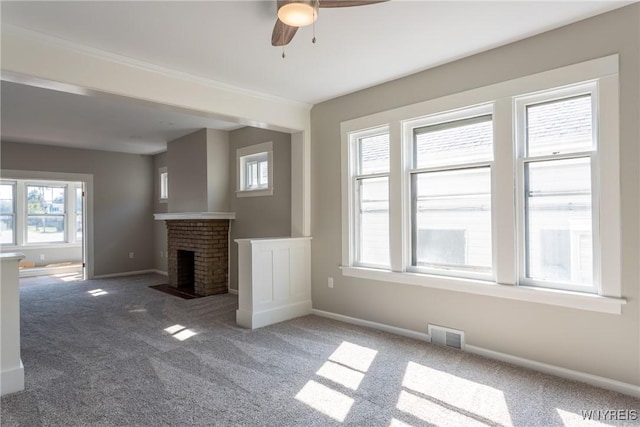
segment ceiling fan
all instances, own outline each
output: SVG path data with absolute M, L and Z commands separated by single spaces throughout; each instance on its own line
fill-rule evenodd
M 317 18 L 319 8 L 331 8 L 361 6 L 389 1 L 387 0 L 315 0 L 277 0 L 278 17 L 273 30 L 271 42 L 273 46 L 285 46 L 290 42 L 296 33 L 299 27 L 305 26 L 314 23 Z M 315 42 L 315 36 L 313 41 Z

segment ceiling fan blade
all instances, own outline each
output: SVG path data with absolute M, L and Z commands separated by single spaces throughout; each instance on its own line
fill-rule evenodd
M 292 39 L 296 33 L 299 27 L 293 27 L 288 25 L 284 23 L 278 18 L 273 29 L 271 44 L 272 42 L 272 46 L 283 46 L 288 44 Z
M 381 3 L 389 0 L 359 0 L 361 1 L 355 0 L 319 0 L 319 8 L 330 8 L 345 7 L 362 6 L 372 4 Z

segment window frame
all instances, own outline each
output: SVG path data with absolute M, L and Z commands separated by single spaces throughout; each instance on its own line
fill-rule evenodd
M 496 297 L 607 313 L 620 314 L 626 301 L 622 296 L 620 261 L 621 247 L 621 220 L 619 162 L 619 133 L 618 54 L 592 60 L 526 76 L 342 122 L 340 126 L 342 145 L 342 272 L 344 276 Z M 607 232 L 599 235 L 600 252 L 593 255 L 600 260 L 600 287 L 597 294 L 526 285 L 519 282 L 519 274 L 517 228 L 517 149 L 515 141 L 517 129 L 515 99 L 542 92 L 579 85 L 595 82 L 598 89 L 597 107 L 594 111 L 594 117 L 598 117 L 597 133 L 600 144 L 597 161 L 598 181 L 591 191 L 597 189 L 600 201 L 598 222 L 607 226 Z M 499 234 L 492 243 L 495 267 L 495 281 L 486 281 L 470 278 L 443 276 L 408 271 L 411 236 L 408 202 L 410 195 L 408 166 L 411 159 L 411 152 L 407 147 L 409 122 L 415 120 L 449 112 L 454 113 L 467 108 L 486 104 L 493 104 L 494 142 L 494 164 L 492 168 L 492 211 L 492 233 L 496 233 L 500 224 Z M 391 268 L 384 270 L 356 266 L 353 262 L 352 215 L 353 193 L 351 183 L 350 135 L 365 130 L 387 126 L 390 130 L 391 166 L 389 182 Z
M 365 180 L 380 178 L 386 178 L 388 191 L 387 200 L 389 201 L 391 184 L 390 181 L 390 164 L 388 172 L 382 172 L 368 173 L 362 174 L 360 171 L 361 163 L 360 140 L 367 138 L 389 134 L 389 127 L 383 126 L 351 133 L 349 136 L 349 148 L 351 161 L 349 166 L 350 170 L 351 181 L 350 185 L 354 200 L 352 204 L 351 220 L 353 222 L 350 228 L 351 232 L 350 240 L 352 242 L 350 246 L 352 252 L 351 263 L 359 267 L 378 269 L 386 269 L 391 267 L 391 256 L 388 264 L 376 264 L 359 261 L 361 252 L 359 242 L 361 241 L 360 234 L 359 213 L 360 207 L 359 203 L 354 202 L 359 200 L 359 183 Z M 391 247 L 388 251 L 391 252 Z
M 272 196 L 274 191 L 273 178 L 274 159 L 273 158 L 273 141 L 266 142 L 245 147 L 236 150 L 236 197 Z M 261 187 L 251 188 L 247 186 L 247 162 L 252 160 L 252 158 L 261 156 L 263 153 L 266 154 L 268 178 L 267 186 Z
M 4 243 L 1 245 L 10 246 L 15 246 L 17 243 L 17 188 L 17 182 L 10 180 L 1 180 L 0 184 L 5 185 L 10 185 L 12 188 L 12 213 L 0 213 L 1 216 L 11 216 L 12 220 L 12 239 L 11 243 Z
M 75 201 L 75 185 L 73 195 L 69 197 L 71 191 L 69 191 L 69 183 L 34 181 L 27 181 L 24 185 L 24 216 L 25 222 L 23 230 L 23 246 L 28 246 L 57 245 L 73 243 L 75 240 L 75 233 L 72 235 L 69 227 L 70 215 L 68 214 L 71 201 Z M 63 203 L 64 209 L 62 213 L 57 213 L 29 214 L 29 187 L 60 188 L 63 190 Z M 49 241 L 33 242 L 29 241 L 29 218 L 33 216 L 38 217 L 61 217 L 63 226 L 62 235 L 64 240 L 60 241 Z M 75 221 L 75 203 L 73 203 L 73 217 Z
M 516 130 L 515 140 L 516 146 L 517 225 L 518 245 L 518 283 L 522 286 L 539 287 L 596 294 L 600 292 L 601 285 L 600 264 L 600 220 L 599 216 L 600 194 L 599 144 L 598 119 L 598 86 L 596 81 L 590 81 L 572 85 L 543 91 L 514 98 Z M 586 158 L 590 159 L 591 192 L 590 196 L 591 202 L 592 264 L 592 285 L 584 285 L 548 280 L 541 280 L 527 277 L 527 231 L 526 220 L 527 212 L 525 191 L 527 187 L 526 168 L 528 164 L 557 160 L 577 159 Z M 590 150 L 529 156 L 527 152 L 527 107 L 579 97 L 585 95 L 590 97 L 591 104 L 592 146 Z
M 49 249 L 67 247 L 75 247 L 83 245 L 84 237 L 77 235 L 76 224 L 77 219 L 76 208 L 76 190 L 78 186 L 82 189 L 81 194 L 86 194 L 85 184 L 81 181 L 46 179 L 25 179 L 13 170 L 13 175 L 9 175 L 1 181 L 14 183 L 15 208 L 14 225 L 14 240 L 12 244 L 1 244 L 3 250 L 36 249 Z M 28 186 L 59 187 L 63 187 L 65 193 L 64 214 L 28 214 Z M 28 242 L 28 216 L 63 216 L 64 232 L 62 241 L 37 242 Z M 83 196 L 81 202 L 82 208 L 87 210 Z M 83 222 L 86 222 L 86 211 L 83 214 Z M 83 234 L 85 231 L 85 224 L 83 224 Z M 21 177 L 14 179 L 14 175 Z
M 494 244 L 496 237 L 496 227 L 495 216 L 491 214 L 491 273 L 485 273 L 469 270 L 453 270 L 437 269 L 413 265 L 413 234 L 414 230 L 412 178 L 416 174 L 433 172 L 463 170 L 490 167 L 490 185 L 491 211 L 493 212 L 495 201 L 493 196 L 495 184 L 494 162 L 495 158 L 495 145 L 492 139 L 491 155 L 492 159 L 465 163 L 441 165 L 418 168 L 417 163 L 415 145 L 416 129 L 445 124 L 465 121 L 490 115 L 489 121 L 493 122 L 493 105 L 489 103 L 481 104 L 403 121 L 404 148 L 407 154 L 404 179 L 407 190 L 404 209 L 408 216 L 405 220 L 407 223 L 405 240 L 410 246 L 406 249 L 408 258 L 405 262 L 405 271 L 420 274 L 475 279 L 486 281 L 495 281 L 496 259 Z
M 168 170 L 167 166 L 158 168 L 159 184 L 159 203 L 168 203 L 169 197 L 169 193 L 168 188 L 169 184 L 168 179 Z

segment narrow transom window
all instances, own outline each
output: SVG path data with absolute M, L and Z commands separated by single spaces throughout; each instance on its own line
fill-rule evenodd
M 163 202 L 164 201 L 168 200 L 169 195 L 168 192 L 169 192 L 168 185 L 169 185 L 168 178 L 168 174 L 167 167 L 163 167 L 159 169 L 160 193 L 160 198 Z

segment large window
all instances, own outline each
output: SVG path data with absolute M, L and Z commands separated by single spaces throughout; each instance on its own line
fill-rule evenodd
M 592 187 L 594 161 L 597 155 L 597 146 L 594 135 L 596 115 L 593 108 L 596 86 L 592 84 L 563 90 L 551 91 L 517 99 L 518 113 L 524 125 L 519 137 L 519 165 L 521 199 L 519 210 L 521 217 L 519 240 L 523 245 L 520 260 L 521 283 L 575 290 L 596 291 L 596 284 L 593 258 L 594 236 L 594 206 L 598 206 Z
M 474 275 L 481 277 L 492 273 L 491 178 L 491 166 L 493 159 L 493 132 L 491 114 L 465 118 L 471 112 L 461 112 L 462 119 L 440 122 L 437 116 L 429 120 L 437 123 L 413 128 L 412 165 L 410 172 L 411 202 L 411 264 L 413 270 L 439 274 Z
M 83 238 L 84 196 L 83 184 L 79 182 L 49 181 L 36 181 L 17 179 L 0 182 L 0 244 L 8 246 L 43 246 L 67 244 L 75 245 L 81 243 Z
M 27 185 L 27 243 L 40 243 L 65 242 L 65 219 L 66 213 L 65 200 L 66 186 Z
M 341 128 L 343 139 L 343 240 L 342 269 L 343 275 L 553 304 L 613 313 L 621 311 L 620 250 L 620 207 L 617 56 L 611 56 L 527 77 L 343 122 Z M 559 289 L 570 293 L 547 292 L 545 288 Z M 606 233 L 600 233 L 606 223 Z

